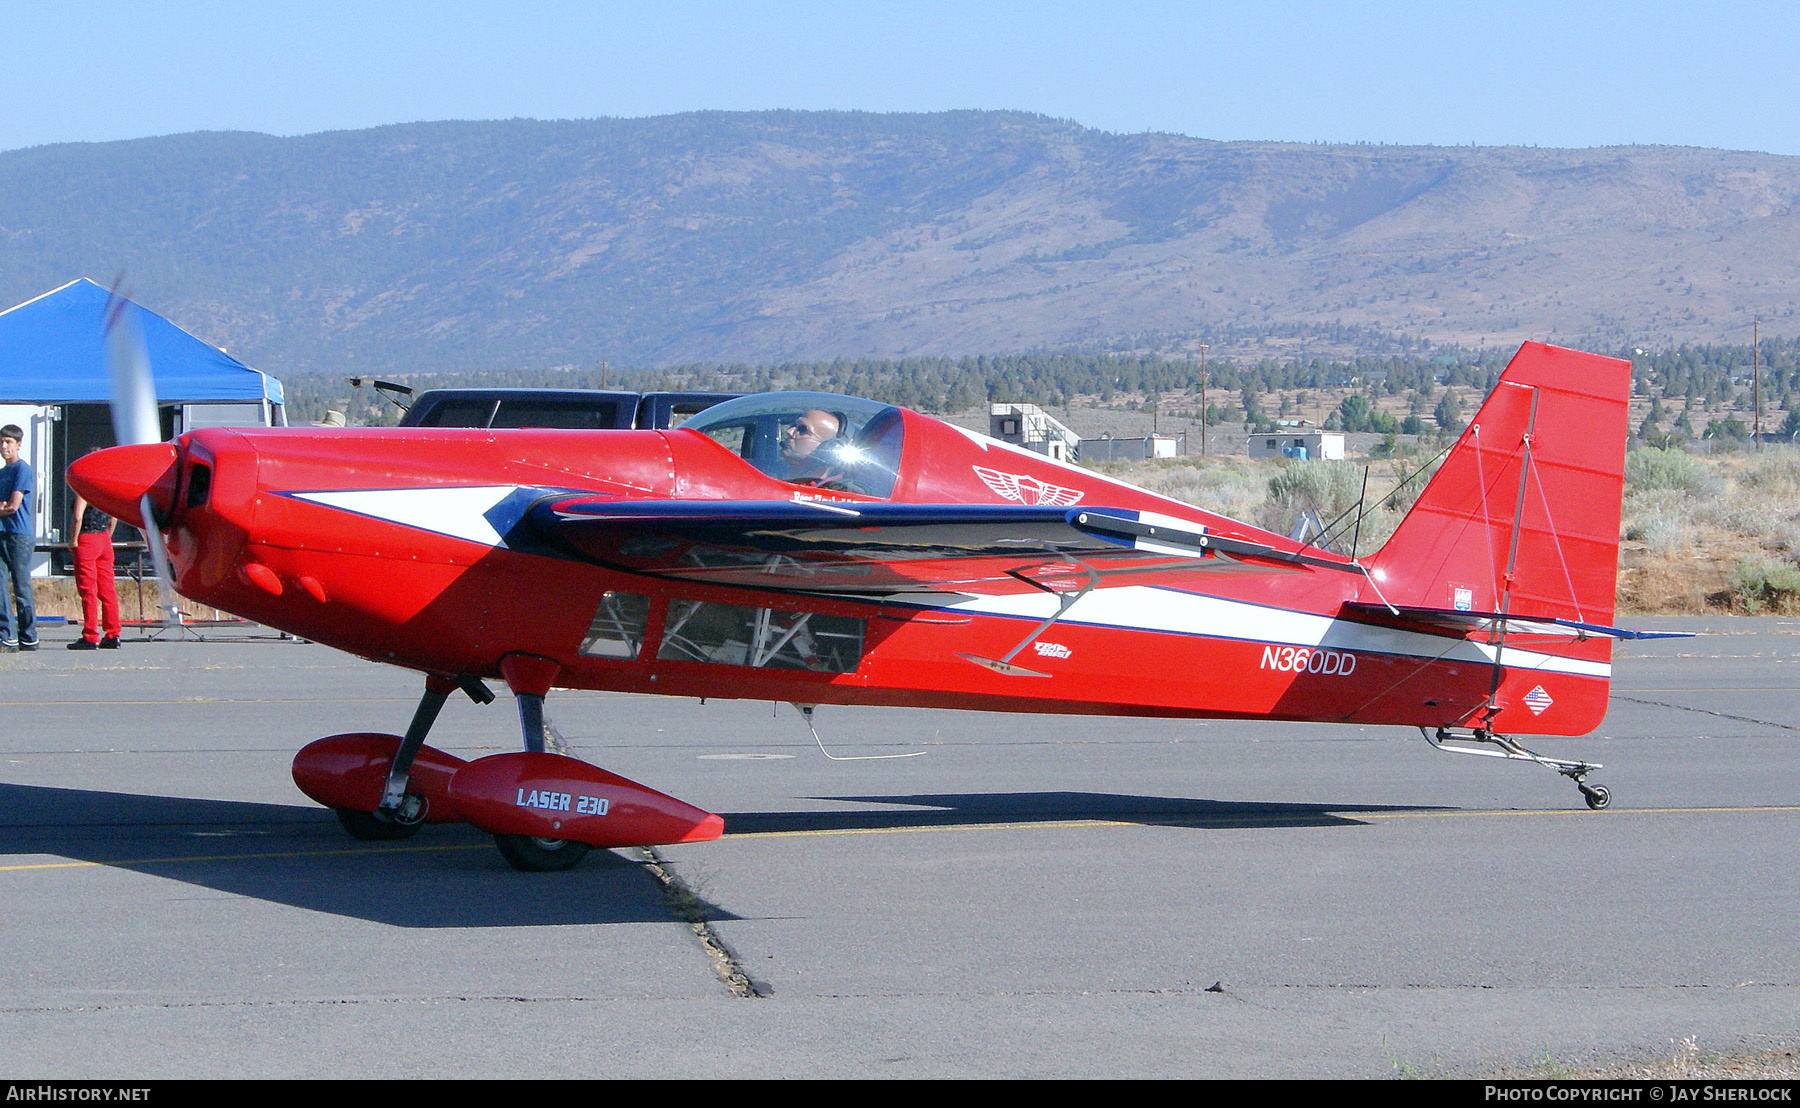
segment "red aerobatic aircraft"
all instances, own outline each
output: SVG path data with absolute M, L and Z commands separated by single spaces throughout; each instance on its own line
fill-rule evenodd
M 426 822 L 465 821 L 493 834 L 509 862 L 523 869 L 564 869 L 590 848 L 715 839 L 721 818 L 545 747 L 543 699 L 553 687 L 780 701 L 1134 716 L 1220 717 L 1418 726 L 1443 748 L 1534 761 L 1572 777 L 1593 808 L 1606 806 L 1606 789 L 1583 781 L 1593 764 L 1538 757 L 1507 735 L 1581 735 L 1597 727 L 1607 708 L 1610 667 L 1613 611 L 1630 363 L 1531 342 L 1523 347 L 1389 541 L 1362 559 L 1290 539 L 894 406 L 821 393 L 763 393 L 720 404 L 672 431 L 207 428 L 161 443 L 153 430 L 121 432 L 122 445 L 78 460 L 69 480 L 93 504 L 148 531 L 182 595 L 318 642 L 425 674 L 425 694 L 406 733 L 333 735 L 300 751 L 294 779 L 360 838 L 401 838 Z M 422 744 L 452 691 L 491 700 L 483 679 L 503 679 L 517 699 L 525 750 L 466 762 Z

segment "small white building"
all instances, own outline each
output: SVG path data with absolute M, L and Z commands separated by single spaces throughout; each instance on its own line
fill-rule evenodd
M 1081 439 L 1075 432 L 1052 417 L 1037 405 L 1025 403 L 993 403 L 990 407 L 990 436 L 1005 442 L 1020 445 L 1058 461 L 1073 462 L 1079 455 Z
M 1248 455 L 1253 458 L 1270 458 L 1289 457 L 1307 460 L 1342 460 L 1345 456 L 1345 440 L 1344 433 L 1312 429 L 1278 428 L 1275 432 L 1250 436 L 1248 443 Z
M 1116 460 L 1136 460 L 1174 458 L 1178 456 L 1178 440 L 1172 436 L 1152 435 L 1135 438 L 1116 437 L 1105 435 L 1099 438 L 1087 438 L 1080 441 L 1080 459 L 1085 462 Z

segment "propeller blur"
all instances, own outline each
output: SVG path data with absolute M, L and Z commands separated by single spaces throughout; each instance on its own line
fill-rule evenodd
M 153 448 L 153 453 L 140 454 L 142 466 L 155 466 L 167 455 L 167 468 L 145 484 L 132 501 L 135 512 L 110 512 L 142 530 L 158 582 L 166 623 L 177 625 L 181 622 L 172 573 L 157 517 L 172 508 L 174 465 L 173 449 L 162 444 L 154 383 L 135 303 L 116 293 L 110 295 L 105 311 L 106 354 L 113 398 L 110 410 L 116 439 L 122 449 Z M 126 484 L 134 485 L 141 474 L 134 468 L 127 468 Z

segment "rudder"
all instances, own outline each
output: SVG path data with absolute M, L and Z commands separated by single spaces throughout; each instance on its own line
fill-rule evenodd
M 1521 347 L 1443 464 L 1388 542 L 1366 561 L 1383 600 L 1397 606 L 1558 618 L 1610 624 L 1615 608 L 1618 543 L 1631 376 L 1631 362 L 1528 341 Z

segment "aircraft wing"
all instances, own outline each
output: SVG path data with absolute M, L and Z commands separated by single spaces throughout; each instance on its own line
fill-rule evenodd
M 862 595 L 892 595 L 917 592 L 1067 591 L 1091 580 L 1089 571 L 1104 576 L 1188 570 L 1234 573 L 1284 572 L 1315 563 L 1339 569 L 1339 563 L 1214 534 L 1195 524 L 1127 509 L 841 501 L 634 501 L 557 497 L 538 501 L 523 521 L 540 538 L 593 562 L 628 571 L 739 587 Z

